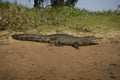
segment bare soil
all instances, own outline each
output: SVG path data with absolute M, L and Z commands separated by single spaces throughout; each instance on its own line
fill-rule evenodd
M 20 41 L 14 40 L 10 37 L 11 38 L 7 39 L 0 40 L 0 80 L 120 80 L 120 37 L 116 38 L 105 38 L 100 41 L 99 40 L 99 45 L 89 46 L 81 46 L 80 49 L 76 49 L 70 46 L 66 46 L 58 47 L 53 45 L 42 43 L 33 42 L 25 41 Z

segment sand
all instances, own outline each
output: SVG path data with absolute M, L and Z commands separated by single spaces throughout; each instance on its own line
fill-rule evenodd
M 19 41 L 15 40 L 10 37 L 9 39 L 3 40 L 0 41 L 0 80 L 120 80 L 120 38 L 105 38 L 100 41 L 99 40 L 99 45 L 89 46 L 80 46 L 79 49 L 76 49 L 70 46 L 62 46 L 60 47 L 52 45 L 45 43 L 41 43 L 26 41 Z

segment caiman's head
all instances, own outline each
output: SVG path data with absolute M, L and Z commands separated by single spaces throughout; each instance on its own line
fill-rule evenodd
M 102 39 L 102 37 L 98 37 L 92 36 L 84 36 L 86 37 L 82 37 L 90 40 L 95 40 Z
M 77 40 L 79 41 L 77 41 L 80 47 L 81 46 L 86 46 L 93 45 L 97 45 L 99 40 L 103 38 L 101 38 L 93 36 L 85 36 L 83 37 L 79 37 L 81 38 Z

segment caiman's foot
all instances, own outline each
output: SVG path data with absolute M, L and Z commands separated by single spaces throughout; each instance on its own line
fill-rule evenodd
M 75 41 L 72 45 L 74 48 L 79 49 L 79 44 L 76 42 Z

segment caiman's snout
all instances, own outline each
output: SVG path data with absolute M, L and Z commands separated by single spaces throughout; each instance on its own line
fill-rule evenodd
M 94 42 L 92 43 L 90 44 L 92 45 L 98 45 L 99 41 L 104 38 L 100 37 L 93 37 L 95 36 L 91 37 L 91 42 Z

